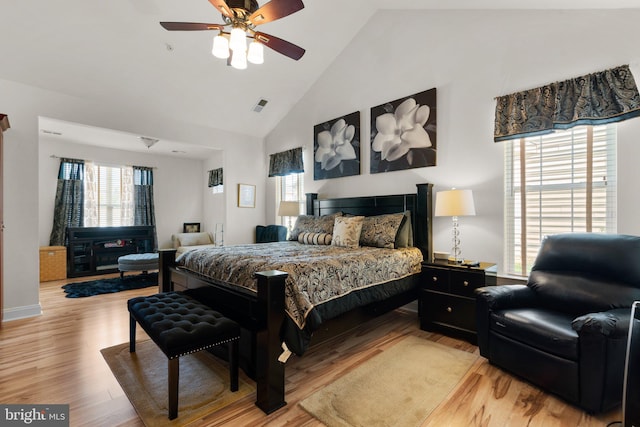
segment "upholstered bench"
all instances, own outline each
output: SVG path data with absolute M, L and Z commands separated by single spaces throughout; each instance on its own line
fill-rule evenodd
M 137 322 L 168 358 L 168 419 L 177 418 L 178 407 L 179 357 L 222 344 L 228 343 L 231 391 L 238 391 L 238 342 L 240 334 L 239 325 L 195 299 L 181 292 L 168 292 L 149 296 L 129 299 L 127 304 L 130 315 L 130 352 L 135 352 L 136 324 Z
M 157 270 L 159 267 L 159 262 L 158 253 L 142 253 L 138 254 L 131 254 L 118 257 L 118 269 L 120 272 L 120 277 L 123 278 L 125 271 L 143 271 L 144 274 L 150 270 Z

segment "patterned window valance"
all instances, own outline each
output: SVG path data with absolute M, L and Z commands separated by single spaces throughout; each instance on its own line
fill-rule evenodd
M 144 185 L 153 186 L 153 168 L 147 167 L 137 166 L 133 166 L 133 175 L 134 185 Z
M 221 185 L 223 185 L 223 168 L 216 168 L 218 169 L 210 170 L 209 172 L 208 187 L 213 187 Z
M 549 133 L 556 129 L 567 129 L 579 125 L 597 125 L 621 121 L 640 116 L 640 95 L 628 64 L 619 67 L 520 92 L 498 97 L 496 102 L 494 137 L 495 142 Z
M 302 147 L 297 148 L 278 153 L 270 154 L 269 177 L 279 176 L 283 176 L 296 173 L 304 173 L 304 168 L 302 154 Z
M 84 180 L 84 160 L 65 158 L 60 158 L 60 164 L 59 168 L 58 179 L 69 180 Z

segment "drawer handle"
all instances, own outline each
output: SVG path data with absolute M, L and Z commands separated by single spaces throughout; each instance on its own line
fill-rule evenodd
M 464 282 L 463 280 L 463 284 L 465 287 L 469 285 L 469 282 L 465 280 Z
M 447 307 L 447 312 L 450 313 L 453 311 L 451 307 Z
M 432 277 L 433 282 L 437 282 L 438 278 L 435 276 Z

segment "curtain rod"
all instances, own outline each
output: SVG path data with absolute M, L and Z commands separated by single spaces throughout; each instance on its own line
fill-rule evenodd
M 140 167 L 145 167 L 153 169 L 158 169 L 158 167 L 156 166 L 151 166 L 129 165 L 113 165 L 116 166 L 121 166 Z M 54 154 L 52 154 L 48 157 L 56 159 L 69 158 L 67 157 L 61 157 Z M 86 162 L 93 162 L 93 160 L 85 159 L 75 159 L 78 160 L 82 160 Z M 108 165 L 107 163 L 103 163 L 103 165 Z

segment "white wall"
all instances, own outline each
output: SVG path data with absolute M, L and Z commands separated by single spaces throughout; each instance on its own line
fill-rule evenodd
M 4 240 L 3 289 L 4 319 L 9 320 L 36 315 L 42 311 L 39 302 L 39 254 L 40 236 L 49 232 L 51 225 L 45 223 L 46 230 L 41 232 L 40 227 L 39 157 L 38 118 L 40 116 L 143 135 L 151 134 L 160 138 L 187 143 L 210 146 L 224 151 L 225 179 L 228 186 L 235 189 L 238 183 L 255 183 L 260 190 L 258 202 L 264 204 L 264 185 L 266 173 L 263 156 L 264 148 L 259 138 L 198 126 L 173 119 L 169 110 L 167 117 L 148 114 L 143 111 L 131 110 L 125 105 L 110 105 L 70 96 L 0 79 L 0 101 L 3 114 L 8 114 L 11 127 L 4 135 Z M 235 191 L 225 193 L 226 210 L 225 215 L 229 220 L 226 225 L 225 242 L 239 243 L 252 241 L 255 224 L 264 223 L 264 209 L 240 209 L 235 204 Z M 197 166 L 204 181 L 204 166 Z M 182 218 L 175 218 L 176 223 L 182 223 Z M 163 169 L 169 165 L 160 164 Z
M 87 145 L 61 141 L 40 142 L 39 162 L 39 245 L 48 246 L 52 226 L 58 169 L 61 160 L 50 156 L 78 158 L 108 165 L 134 165 L 154 168 L 154 198 L 157 236 L 159 249 L 171 247 L 171 235 L 182 231 L 184 222 L 204 222 L 203 199 L 203 191 L 206 186 L 206 178 L 202 160 L 187 159 L 144 153 L 108 149 Z M 214 231 L 205 227 L 202 231 Z
M 452 188 L 468 188 L 474 191 L 477 216 L 460 218 L 462 248 L 464 257 L 503 264 L 503 144 L 493 142 L 494 97 L 625 64 L 638 65 L 640 36 L 636 29 L 640 14 L 638 10 L 606 11 L 413 11 L 379 11 L 366 25 L 303 98 L 266 138 L 266 151 L 271 153 L 301 145 L 305 147 L 305 192 L 319 192 L 321 197 L 337 197 L 414 192 L 416 183 L 433 182 L 436 191 Z M 378 174 L 369 174 L 370 107 L 436 87 L 437 93 L 437 166 Z M 361 110 L 361 176 L 313 181 L 313 125 Z M 638 180 L 637 160 L 640 156 L 640 119 L 619 124 L 619 233 L 640 234 L 640 224 L 636 219 L 640 204 L 634 187 Z M 434 218 L 434 249 L 450 251 L 451 218 Z M 267 221 L 275 221 L 274 207 L 266 205 Z M 269 183 L 269 198 L 275 198 L 275 185 Z M 635 75 L 640 84 L 640 74 Z

